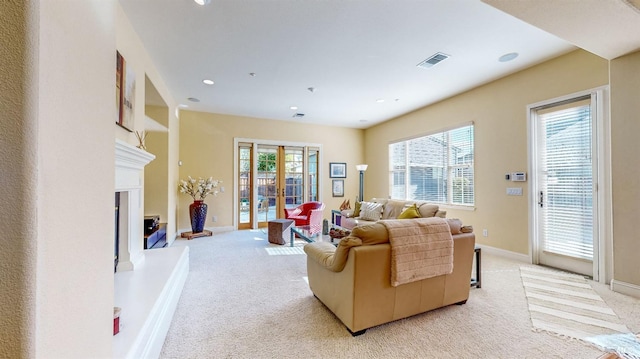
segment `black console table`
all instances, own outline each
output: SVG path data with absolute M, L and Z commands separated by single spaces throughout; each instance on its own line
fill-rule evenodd
M 145 234 L 144 239 L 144 249 L 162 248 L 167 245 L 166 240 L 166 223 L 160 223 L 151 233 Z

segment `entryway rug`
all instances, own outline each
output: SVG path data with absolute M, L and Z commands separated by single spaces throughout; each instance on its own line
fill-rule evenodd
M 591 287 L 587 280 L 583 276 L 537 266 L 520 266 L 521 279 L 524 287 L 533 328 L 537 331 L 543 331 L 581 340 L 591 336 L 619 333 L 628 333 L 629 329 L 623 324 L 615 313 Z

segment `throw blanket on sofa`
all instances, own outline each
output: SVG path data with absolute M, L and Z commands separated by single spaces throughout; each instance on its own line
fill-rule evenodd
M 450 232 L 450 228 L 446 220 L 442 218 L 419 218 L 417 219 L 389 220 L 379 221 L 387 227 L 391 249 L 391 285 L 395 286 L 436 276 L 453 273 L 453 239 Z

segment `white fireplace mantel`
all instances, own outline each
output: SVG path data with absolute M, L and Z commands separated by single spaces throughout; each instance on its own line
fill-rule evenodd
M 144 167 L 156 157 L 149 153 L 123 141 L 116 139 L 115 146 L 115 191 L 121 193 L 120 212 L 119 249 L 117 271 L 133 270 L 135 266 L 139 264 L 144 260 L 143 245 L 143 196 L 142 192 L 144 185 Z
M 123 141 L 116 138 L 115 147 L 115 166 L 116 172 L 115 185 L 116 191 L 142 187 L 143 173 L 144 167 L 154 159 L 155 159 L 155 155 L 149 153 Z

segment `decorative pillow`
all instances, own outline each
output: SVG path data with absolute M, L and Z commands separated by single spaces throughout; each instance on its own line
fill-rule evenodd
M 462 223 L 460 219 L 452 218 L 448 218 L 446 219 L 449 225 L 450 229 L 452 235 L 461 233 Z
M 381 215 L 383 210 L 383 205 L 379 203 L 367 202 L 362 202 L 360 212 L 360 219 L 370 221 L 377 221 L 381 219 Z
M 433 217 L 435 216 L 439 208 L 439 206 L 434 204 L 424 204 L 419 207 L 420 216 L 424 218 Z
M 353 217 L 358 217 L 360 215 L 361 207 L 361 202 L 355 202 L 354 207 L 353 213 Z
M 420 214 L 416 205 L 417 204 L 413 204 L 412 206 L 406 208 L 397 218 L 400 219 L 404 219 L 419 218 Z
M 473 231 L 473 227 L 470 225 L 466 226 L 462 226 L 461 228 L 461 232 L 464 233 L 472 233 Z

